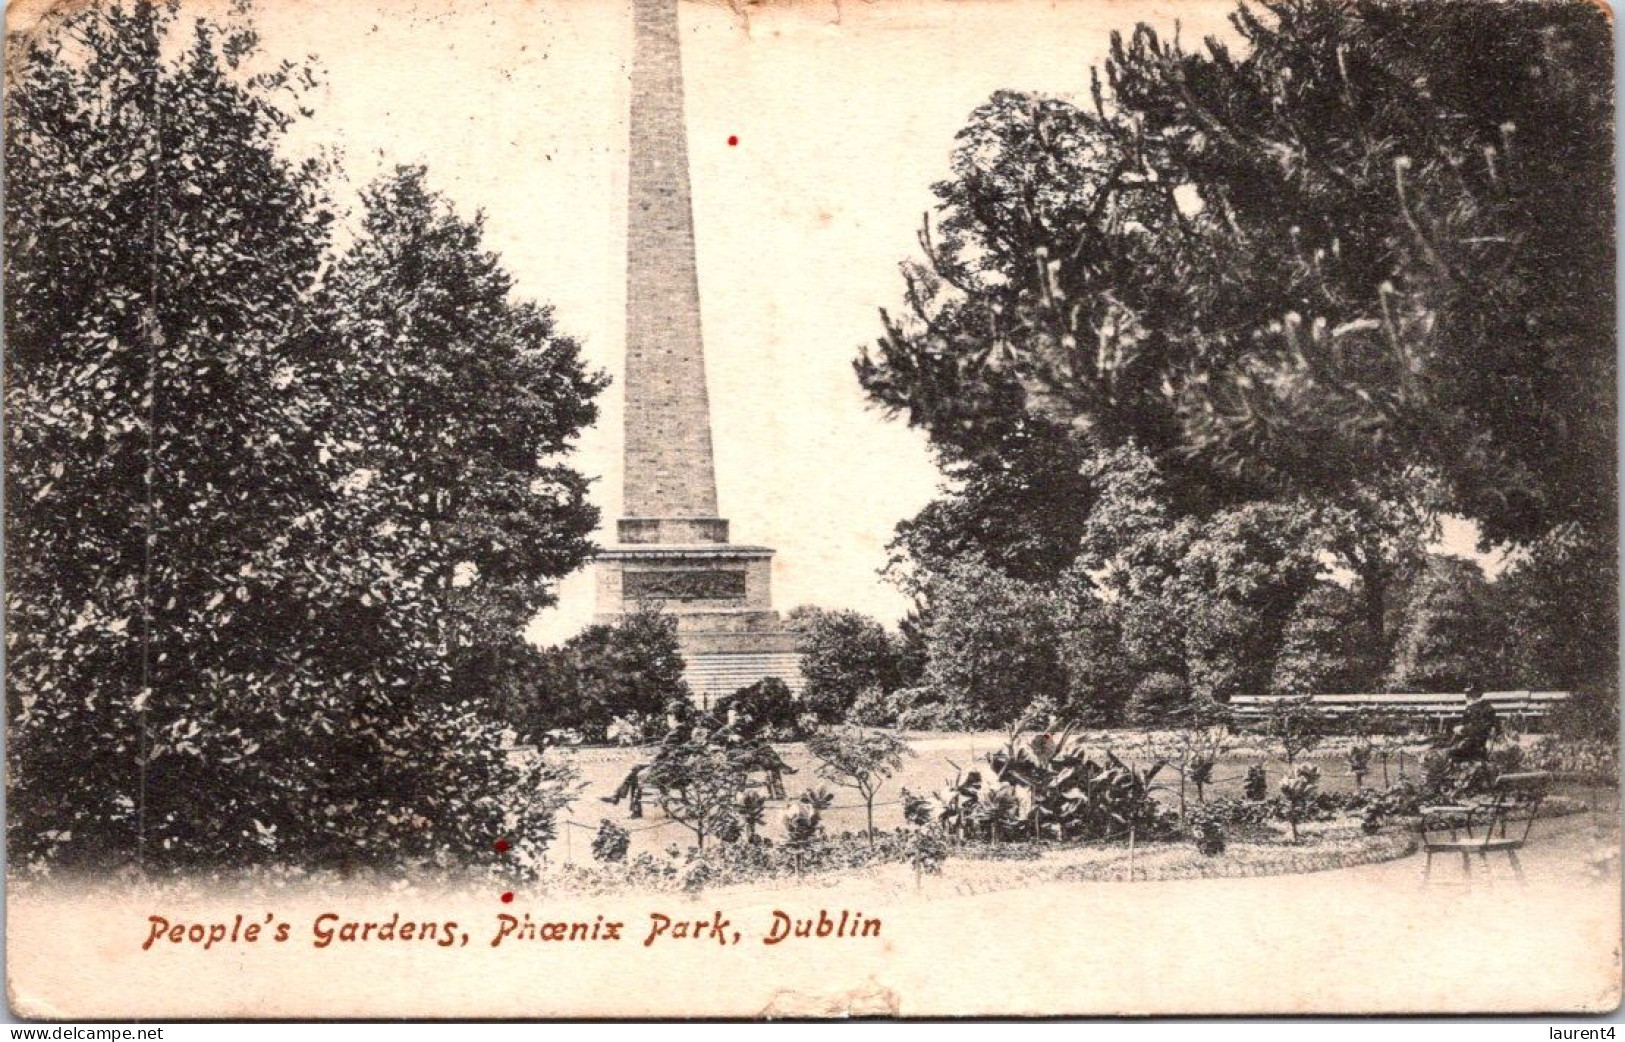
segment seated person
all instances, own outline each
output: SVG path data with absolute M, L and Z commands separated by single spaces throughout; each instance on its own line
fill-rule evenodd
M 1470 687 L 1466 693 L 1467 704 L 1449 750 L 1449 758 L 1456 762 L 1484 761 L 1488 756 L 1488 744 L 1501 730 L 1499 719 L 1493 707 L 1476 687 Z

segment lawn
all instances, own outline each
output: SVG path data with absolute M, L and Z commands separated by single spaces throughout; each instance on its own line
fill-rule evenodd
M 654 799 L 647 800 L 642 821 L 629 820 L 627 805 L 610 806 L 599 798 L 611 794 L 632 765 L 649 762 L 653 747 L 627 748 L 593 747 L 562 750 L 552 754 L 576 765 L 586 786 L 564 816 L 560 835 L 549 852 L 550 861 L 590 861 L 590 843 L 601 819 L 607 818 L 632 832 L 631 854 L 660 851 L 672 844 L 687 848 L 695 839 L 685 827 L 663 815 Z M 899 795 L 902 787 L 924 794 L 950 784 L 959 770 L 988 770 L 984 756 L 1004 745 L 1007 736 L 999 732 L 955 733 L 909 733 L 908 740 L 914 754 L 877 797 L 876 827 L 890 830 L 903 824 Z M 832 834 L 864 828 L 864 812 L 860 797 L 852 790 L 839 788 L 815 775 L 817 765 L 800 742 L 775 745 L 780 756 L 798 772 L 784 779 L 790 802 L 805 789 L 823 786 L 835 793 L 835 806 L 824 814 L 825 829 Z M 1219 763 L 1207 795 L 1240 795 L 1247 768 L 1264 761 L 1272 794 L 1285 771 L 1285 762 L 1269 753 L 1258 736 L 1241 735 Z M 1092 752 L 1110 748 L 1132 764 L 1145 765 L 1155 758 L 1152 750 L 1170 743 L 1172 736 L 1165 732 L 1089 732 L 1088 743 Z M 1299 759 L 1317 764 L 1322 770 L 1322 788 L 1334 792 L 1355 787 L 1342 756 L 1349 739 L 1330 739 L 1311 755 Z M 765 834 L 777 840 L 783 837 L 782 813 L 788 801 L 769 802 Z M 1166 767 L 1156 782 L 1169 787 L 1156 795 L 1172 805 L 1178 802 L 1178 776 Z M 1419 757 L 1426 747 L 1417 743 L 1403 753 L 1403 769 L 1407 777 L 1417 776 Z M 1389 764 L 1389 780 L 1398 781 L 1402 767 L 1397 754 Z M 1381 769 L 1378 765 L 1366 785 L 1382 785 Z

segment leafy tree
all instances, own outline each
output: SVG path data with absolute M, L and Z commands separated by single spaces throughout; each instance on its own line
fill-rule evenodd
M 1174 674 L 1158 672 L 1146 675 L 1135 685 L 1126 709 L 1128 722 L 1141 727 L 1165 727 L 1181 716 L 1189 707 L 1191 698 L 1188 686 L 1182 678 Z
M 1193 696 L 1224 702 L 1234 695 L 1265 690 L 1292 612 L 1323 570 L 1313 539 L 1314 513 L 1294 503 L 1247 504 L 1222 512 L 1203 525 L 1180 561 L 1175 606 L 1184 619 L 1187 670 Z
M 1143 26 L 1115 40 L 1092 109 L 1006 91 L 995 95 L 959 134 L 951 179 L 937 186 L 938 219 L 921 234 L 924 262 L 905 269 L 907 314 L 883 317 L 884 338 L 857 363 L 867 393 L 947 445 L 1019 411 L 1078 430 L 1104 447 L 1135 440 L 1166 468 L 1182 514 L 1195 504 L 1306 494 L 1339 502 L 1419 470 L 1437 476 L 1449 509 L 1477 520 L 1488 541 L 1534 539 L 1560 521 L 1611 530 L 1614 513 L 1613 249 L 1611 51 L 1607 17 L 1587 4 L 1394 5 L 1373 0 L 1274 0 L 1234 14 L 1239 52 L 1216 40 L 1193 52 Z
M 1502 645 L 1489 587 L 1478 564 L 1462 558 L 1433 554 L 1410 597 L 1388 679 L 1391 690 L 1460 691 L 1470 685 L 1494 684 L 1494 651 Z
M 807 750 L 819 763 L 817 773 L 837 786 L 855 789 L 864 801 L 866 813 L 866 830 L 872 846 L 875 836 L 873 811 L 874 801 L 885 781 L 902 768 L 904 755 L 915 755 L 904 739 L 894 731 L 866 730 L 860 727 L 818 730 L 807 739 Z
M 1266 715 L 1264 730 L 1266 735 L 1277 744 L 1290 769 L 1295 765 L 1298 757 L 1318 746 L 1326 734 L 1326 720 L 1323 713 L 1316 709 L 1310 696 L 1283 696 L 1273 700 Z
M 801 657 L 801 671 L 806 682 L 800 698 L 804 706 L 826 723 L 843 720 L 861 693 L 872 688 L 886 694 L 901 685 L 898 644 L 877 621 L 852 610 L 832 611 L 806 606 L 790 611 L 786 621 L 797 636 L 797 650 Z
M 670 702 L 690 703 L 692 695 L 683 677 L 684 666 L 677 638 L 675 618 L 656 609 L 641 609 L 624 614 L 614 625 L 592 624 L 563 645 L 569 665 L 555 674 L 556 689 L 539 693 L 552 705 L 560 705 L 566 692 L 574 699 L 575 713 L 561 716 L 561 723 L 597 731 L 607 727 L 616 717 L 649 717 L 662 715 Z
M 924 681 L 930 701 L 942 704 L 964 727 L 1001 726 L 1020 717 L 1033 701 L 1041 697 L 1064 698 L 1066 682 L 1059 657 L 1050 598 L 1044 589 L 1009 578 L 980 561 L 968 559 L 954 563 L 928 588 L 932 611 L 928 636 L 929 658 Z
M 1492 593 L 1506 638 L 1506 682 L 1517 687 L 1572 689 L 1594 687 L 1611 691 L 1617 690 L 1618 665 L 1618 630 L 1617 541 L 1612 532 L 1603 537 L 1576 526 L 1562 526 L 1531 545 L 1495 582 Z
M 550 309 L 512 299 L 513 280 L 482 242 L 483 216 L 462 220 L 444 198 L 429 190 L 424 167 L 400 167 L 365 189 L 362 233 L 338 263 L 329 284 L 335 329 L 336 396 L 351 403 L 370 473 L 391 488 L 396 508 L 385 523 L 421 532 L 440 550 L 429 592 L 442 606 L 441 640 L 449 646 L 460 689 L 477 695 L 501 679 L 488 671 L 495 659 L 481 649 L 517 642 L 526 621 L 556 600 L 551 585 L 586 562 L 599 512 L 586 501 L 587 478 L 563 463 L 578 432 L 597 417 L 592 400 L 608 381 L 583 367 L 576 341 L 556 331 Z
M 1067 684 L 1064 706 L 1066 716 L 1089 726 L 1113 726 L 1122 722 L 1134 683 L 1132 665 L 1124 651 L 1120 606 L 1101 597 L 1088 576 L 1075 569 L 1064 576 L 1057 591 L 1059 653 Z
M 698 846 L 703 850 L 708 836 L 722 838 L 742 834 L 744 825 L 739 819 L 739 806 L 749 781 L 723 748 L 701 741 L 691 741 L 667 751 L 648 768 L 644 775 L 645 784 L 660 790 L 660 804 L 669 816 L 694 832 Z
M 948 479 L 939 496 L 912 518 L 901 522 L 889 547 L 888 571 L 907 588 L 918 588 L 925 576 L 966 555 L 978 556 L 1009 576 L 1027 582 L 1051 582 L 1075 559 L 1083 525 L 1095 495 L 1084 467 L 1086 456 L 1076 438 L 1053 425 L 1024 421 L 993 438 L 968 459 L 960 452 L 938 449 L 938 462 Z
M 1296 604 L 1282 634 L 1282 645 L 1269 682 L 1269 693 L 1280 695 L 1323 694 L 1371 690 L 1380 682 L 1386 657 L 1383 648 L 1368 645 L 1368 632 L 1360 618 L 1361 605 L 1358 592 L 1325 580 L 1317 584 Z

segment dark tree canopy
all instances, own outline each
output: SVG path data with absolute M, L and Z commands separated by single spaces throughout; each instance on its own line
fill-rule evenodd
M 1561 521 L 1611 529 L 1615 501 L 1611 38 L 1605 15 L 1583 2 L 1476 5 L 1280 0 L 1237 11 L 1238 52 L 1214 41 L 1195 51 L 1143 27 L 1114 41 L 1095 109 L 1011 93 L 997 94 L 960 134 L 952 179 L 938 186 L 939 217 L 922 238 L 926 264 L 906 267 L 908 311 L 857 364 L 866 390 L 951 449 L 1017 411 L 1060 423 L 1102 446 L 1133 439 L 1163 463 L 1178 499 L 1198 503 L 1302 493 L 1339 499 L 1360 484 L 1418 467 L 1439 477 L 1449 509 L 1477 520 L 1487 541 L 1530 541 Z
M 358 358 L 334 313 L 406 319 L 433 311 L 403 280 L 326 277 L 333 258 L 327 165 L 289 159 L 282 142 L 315 78 L 307 68 L 258 60 L 247 24 L 179 21 L 169 6 L 139 1 L 65 9 L 8 44 L 6 135 L 6 487 L 10 849 L 16 859 L 168 869 L 264 863 L 387 867 L 491 858 L 489 836 L 509 823 L 532 854 L 547 843 L 560 789 L 546 765 L 509 763 L 494 719 L 455 695 L 445 639 L 447 547 L 472 555 L 494 540 L 490 509 L 475 536 L 418 524 L 425 488 L 399 462 L 381 420 L 410 421 L 385 389 L 358 378 L 357 366 L 397 364 L 378 343 Z M 557 407 L 557 437 L 591 417 L 580 398 L 597 387 L 572 369 L 573 346 L 553 352 L 554 379 L 526 385 Z M 571 521 L 523 531 L 559 549 L 552 570 L 585 551 Z M 501 273 L 446 250 L 434 255 L 446 285 L 465 269 L 503 286 Z M 552 334 L 536 311 L 499 348 Z M 552 438 L 537 436 L 524 452 L 555 451 Z M 474 311 L 495 292 L 459 299 Z

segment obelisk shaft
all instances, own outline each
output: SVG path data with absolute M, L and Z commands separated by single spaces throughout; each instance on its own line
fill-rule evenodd
M 631 85 L 625 401 L 625 460 L 623 516 L 634 519 L 715 518 L 717 503 L 700 315 L 679 41 L 677 0 L 633 0 L 635 25 Z

